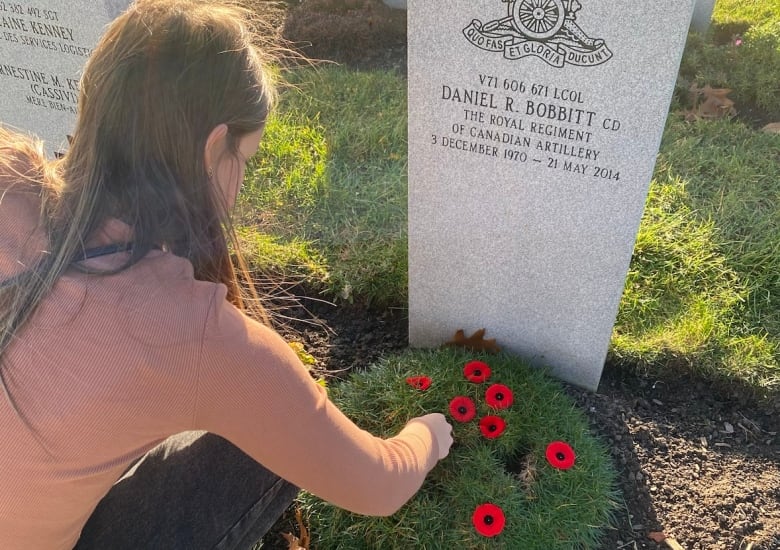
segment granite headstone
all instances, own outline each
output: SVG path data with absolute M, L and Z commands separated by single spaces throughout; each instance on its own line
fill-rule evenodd
M 88 57 L 108 23 L 128 7 L 131 0 L 2 0 L 0 4 L 0 82 L 3 98 L 0 104 L 0 123 L 38 136 L 43 139 L 48 152 L 53 155 L 67 147 L 67 136 L 73 127 L 77 113 L 78 83 L 81 71 Z
M 482 327 L 506 349 L 550 369 L 557 377 L 594 390 L 600 380 L 693 9 L 694 0 L 659 0 L 652 2 L 618 2 L 610 0 L 451 0 L 447 3 L 408 0 L 409 83 L 409 333 L 412 346 L 433 348 L 451 339 L 458 328 L 468 333 Z
M 709 29 L 715 4 L 715 0 L 696 0 L 695 7 L 692 18 L 691 27 L 695 30 L 702 33 L 706 32 Z

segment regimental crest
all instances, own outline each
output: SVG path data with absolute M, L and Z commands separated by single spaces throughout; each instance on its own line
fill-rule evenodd
M 485 23 L 475 19 L 462 31 L 470 43 L 484 50 L 494 52 L 502 52 L 505 58 L 515 60 L 531 56 L 537 57 L 552 66 L 560 68 L 568 64 L 579 66 L 593 66 L 603 64 L 613 56 L 603 39 L 595 39 L 588 36 L 576 23 L 577 13 L 583 8 L 578 0 L 500 0 L 508 6 L 508 16 Z

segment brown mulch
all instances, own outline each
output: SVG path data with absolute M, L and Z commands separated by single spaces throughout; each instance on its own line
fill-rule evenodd
M 622 498 L 612 526 L 606 530 L 601 550 L 675 549 L 671 542 L 656 542 L 661 532 L 686 550 L 780 550 L 780 395 L 760 402 L 738 387 L 723 387 L 689 375 L 670 373 L 651 375 L 630 367 L 607 364 L 598 392 L 589 392 L 567 386 L 566 390 L 589 417 L 593 431 L 610 446 Z M 406 73 L 405 24 L 406 12 L 387 9 L 377 0 L 290 0 L 286 2 L 244 0 L 277 21 L 283 35 L 309 57 L 336 61 L 363 69 L 378 68 Z M 402 310 L 377 311 L 343 304 L 336 306 L 303 298 L 305 307 L 284 311 L 291 319 L 280 329 L 284 336 L 304 343 L 306 351 L 317 359 L 316 370 L 334 377 L 366 367 L 384 355 L 407 348 L 407 321 Z M 265 540 L 264 548 L 287 548 L 277 531 L 291 528 L 288 520 L 283 520 Z M 317 316 L 319 323 L 304 322 Z

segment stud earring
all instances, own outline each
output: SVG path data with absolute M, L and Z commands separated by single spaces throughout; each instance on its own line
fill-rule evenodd
M 208 178 L 210 180 L 214 179 L 213 178 L 213 167 L 210 167 L 207 172 Z

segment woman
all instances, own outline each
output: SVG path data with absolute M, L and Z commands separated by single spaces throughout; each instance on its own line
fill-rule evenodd
M 329 400 L 278 334 L 252 318 L 262 316 L 246 284 L 239 285 L 227 244 L 233 239 L 228 215 L 241 185 L 246 161 L 256 150 L 275 94 L 240 8 L 192 0 L 139 0 L 109 26 L 83 73 L 77 126 L 68 154 L 56 163 L 45 160 L 39 145 L 6 130 L 0 131 L 0 376 L 4 393 L 0 405 L 0 549 L 141 548 L 250 548 L 289 505 L 299 486 L 357 514 L 391 515 L 418 490 L 427 474 L 450 450 L 452 429 L 440 413 L 412 419 L 396 437 L 383 440 L 355 427 Z

